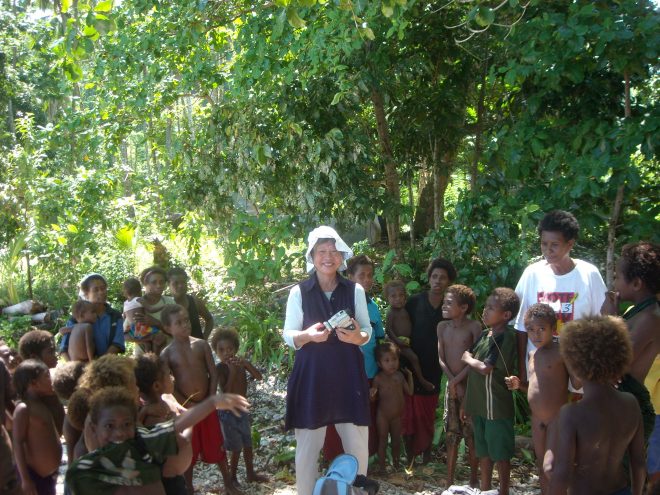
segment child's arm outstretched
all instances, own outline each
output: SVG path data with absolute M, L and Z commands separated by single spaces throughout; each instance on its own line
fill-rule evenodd
M 230 411 L 237 416 L 242 412 L 248 412 L 249 404 L 245 398 L 236 394 L 215 394 L 210 396 L 181 414 L 174 420 L 175 430 L 180 433 L 198 423 L 208 416 L 211 412 L 218 409 Z

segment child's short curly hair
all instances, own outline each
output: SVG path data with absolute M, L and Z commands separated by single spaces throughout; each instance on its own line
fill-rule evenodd
M 53 336 L 50 332 L 43 330 L 31 330 L 24 334 L 19 340 L 18 349 L 19 354 L 23 360 L 35 358 L 39 358 L 42 352 L 54 346 Z
M 632 345 L 627 327 L 621 318 L 609 316 L 591 316 L 567 323 L 563 328 L 560 340 L 560 351 L 568 368 L 580 379 L 598 383 L 613 383 L 626 372 L 632 360 Z
M 654 294 L 660 293 L 660 244 L 648 242 L 640 242 L 632 244 L 628 244 L 623 247 L 619 266 L 621 273 L 627 282 L 632 282 L 634 278 L 639 278 L 647 289 Z
M 83 373 L 87 363 L 82 361 L 71 361 L 61 364 L 55 369 L 53 379 L 53 387 L 58 397 L 62 400 L 69 400 L 71 396 L 77 388 L 79 380 Z
M 214 351 L 216 350 L 219 342 L 224 340 L 229 342 L 233 345 L 236 350 L 238 350 L 240 346 L 240 340 L 239 335 L 236 328 L 232 326 L 223 325 L 218 327 L 212 334 L 210 340 L 211 346 Z
M 547 213 L 540 221 L 538 227 L 538 233 L 540 237 L 543 231 L 550 232 L 560 232 L 563 236 L 565 241 L 569 241 L 577 238 L 579 233 L 579 223 L 573 214 L 569 212 L 561 210 L 554 210 Z
M 383 288 L 383 294 L 385 298 L 389 297 L 391 291 L 396 290 L 401 290 L 406 291 L 406 287 L 403 281 L 396 279 L 387 282 Z
M 377 362 L 380 362 L 381 358 L 385 355 L 389 353 L 393 353 L 398 358 L 400 354 L 400 348 L 392 342 L 387 341 L 377 345 L 374 351 L 375 358 Z
M 88 311 L 94 311 L 94 304 L 88 301 L 80 299 L 76 301 L 73 305 L 71 309 L 71 313 L 76 321 L 80 321 L 83 312 Z
M 14 372 L 13 379 L 13 383 L 15 391 L 19 398 L 23 399 L 25 396 L 31 383 L 39 378 L 44 373 L 49 373 L 49 369 L 47 365 L 41 361 L 36 359 L 26 359 L 18 365 Z
M 134 385 L 135 381 L 134 371 L 135 363 L 132 359 L 124 356 L 107 354 L 91 362 L 86 368 L 79 382 L 80 387 L 96 390 L 107 387 L 114 386 L 128 387 Z
M 543 303 L 536 303 L 529 307 L 524 316 L 524 324 L 526 328 L 528 326 L 532 319 L 539 319 L 545 321 L 551 325 L 552 327 L 556 327 L 557 323 L 557 319 L 556 314 L 553 308 L 547 304 Z
M 173 316 L 183 311 L 188 312 L 183 306 L 176 304 L 166 304 L 161 311 L 161 315 L 160 320 L 164 327 L 170 327 Z
M 464 285 L 459 284 L 456 284 L 449 286 L 446 292 L 447 294 L 451 293 L 455 298 L 456 302 L 460 305 L 467 305 L 466 315 L 471 313 L 476 305 L 476 296 L 473 290 L 469 287 Z
M 123 282 L 122 288 L 125 295 L 131 297 L 140 297 L 142 294 L 142 285 L 139 279 L 134 277 L 130 277 Z
M 98 424 L 99 419 L 102 411 L 114 407 L 123 407 L 129 411 L 134 421 L 137 417 L 137 406 L 134 398 L 129 391 L 121 387 L 108 387 L 94 393 L 90 399 L 90 408 L 89 413 L 92 424 Z
M 93 392 L 87 388 L 79 388 L 70 395 L 69 402 L 68 401 L 66 414 L 70 424 L 77 430 L 82 431 L 84 427 L 85 420 L 89 412 L 89 402 Z
M 150 352 L 137 357 L 134 372 L 137 385 L 141 393 L 146 395 L 151 393 L 153 388 L 154 383 L 163 377 L 164 373 L 168 372 L 166 362 L 160 359 L 159 356 Z
M 457 276 L 457 272 L 453 264 L 448 260 L 440 257 L 432 260 L 429 264 L 426 271 L 427 278 L 430 279 L 432 272 L 436 269 L 444 269 L 446 272 L 450 281 L 452 283 L 456 280 Z
M 494 297 L 497 299 L 500 306 L 503 311 L 509 311 L 512 318 L 516 316 L 519 310 L 520 305 L 520 301 L 517 295 L 514 290 L 509 288 L 504 287 L 500 287 L 495 289 L 491 292 L 490 296 Z
M 367 255 L 363 254 L 361 255 L 354 256 L 347 261 L 347 267 L 346 274 L 353 276 L 357 271 L 359 266 L 364 265 L 370 266 L 375 269 L 375 264 Z

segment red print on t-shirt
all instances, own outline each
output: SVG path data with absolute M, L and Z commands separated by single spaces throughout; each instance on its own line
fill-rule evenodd
M 574 292 L 537 292 L 537 302 L 547 304 L 553 308 L 558 320 L 557 330 L 559 331 L 561 327 L 564 323 L 572 321 L 574 318 L 574 304 L 578 294 Z

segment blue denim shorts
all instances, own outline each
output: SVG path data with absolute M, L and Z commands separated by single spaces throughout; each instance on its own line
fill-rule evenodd
M 252 448 L 251 427 L 251 421 L 249 413 L 241 413 L 240 417 L 235 416 L 231 411 L 218 411 L 219 420 L 221 424 L 222 432 L 224 439 L 224 449 L 231 452 L 236 451 L 241 451 L 244 447 Z

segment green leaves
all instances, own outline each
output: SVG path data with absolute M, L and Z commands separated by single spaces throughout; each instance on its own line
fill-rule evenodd
M 484 5 L 480 5 L 476 10 L 474 17 L 477 24 L 482 27 L 488 27 L 494 22 L 495 18 L 495 13 L 493 9 L 489 7 Z
M 291 26 L 297 29 L 301 29 L 305 27 L 305 21 L 299 16 L 298 11 L 294 8 L 290 6 L 286 10 L 286 16 L 288 21 Z

